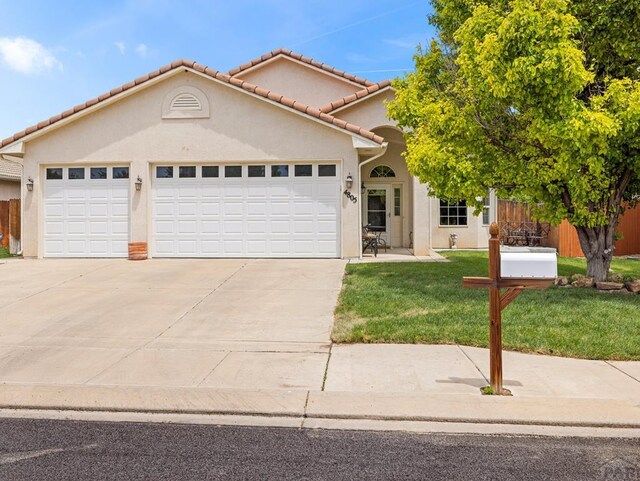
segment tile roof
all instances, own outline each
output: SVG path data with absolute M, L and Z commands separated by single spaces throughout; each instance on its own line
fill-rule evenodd
M 363 78 L 344 72 L 333 67 L 297 53 L 287 49 L 280 48 L 272 51 L 229 71 L 227 75 L 234 76 L 244 71 L 280 55 L 286 56 L 338 76 L 367 87 L 374 85 L 374 83 Z
M 19 181 L 22 177 L 22 166 L 20 163 L 0 158 L 0 178 L 5 179 L 11 180 L 15 180 Z
M 173 62 L 145 75 L 81 104 L 19 132 L 1 141 L 0 148 L 56 123 L 86 109 L 175 69 L 186 67 L 212 78 L 242 89 L 256 95 L 273 101 L 339 128 L 370 140 L 381 145 L 385 141 L 381 136 L 355 125 L 334 117 L 313 107 L 308 106 L 297 101 L 210 68 L 190 60 L 182 59 Z
M 320 112 L 328 113 L 365 97 L 379 91 L 391 86 L 391 80 L 386 80 L 372 85 L 364 89 L 349 95 L 343 98 L 326 105 L 320 108 Z

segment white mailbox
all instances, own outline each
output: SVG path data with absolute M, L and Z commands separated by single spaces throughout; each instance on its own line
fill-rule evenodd
M 557 277 L 557 250 L 552 248 L 530 247 L 501 247 L 501 277 L 506 278 L 544 278 L 549 279 Z

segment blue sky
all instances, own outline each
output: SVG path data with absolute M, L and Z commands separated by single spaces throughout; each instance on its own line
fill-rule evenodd
M 431 8 L 428 1 L 398 0 L 392 2 L 376 0 L 122 0 L 102 1 L 0 0 L 3 12 L 0 22 L 0 139 L 65 110 L 179 58 L 188 58 L 224 72 L 278 47 L 288 48 L 351 73 L 355 73 L 375 81 L 398 76 L 413 66 L 412 57 L 418 44 L 428 42 L 434 33 L 426 20 Z

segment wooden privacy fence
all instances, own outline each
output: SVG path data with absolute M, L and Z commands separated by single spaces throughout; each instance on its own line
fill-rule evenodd
M 526 233 L 532 230 L 542 234 L 540 245 L 556 248 L 560 256 L 569 257 L 584 257 L 575 228 L 565 219 L 559 226 L 548 227 L 548 224 L 536 223 L 531 216 L 531 208 L 529 204 L 525 203 L 499 199 L 498 204 L 498 222 L 501 228 L 501 241 L 506 244 L 528 244 L 527 237 L 534 238 Z M 640 255 L 640 206 L 625 212 L 619 221 L 618 230 L 622 238 L 615 243 L 615 256 Z
M 20 249 L 21 229 L 21 211 L 19 198 L 6 201 L 0 201 L 0 232 L 1 236 L 0 243 L 1 247 L 9 248 L 12 254 L 18 253 Z
M 547 223 L 541 223 L 533 220 L 531 213 L 531 206 L 527 203 L 498 199 L 498 205 L 497 218 L 500 229 L 500 242 L 507 245 L 520 245 L 549 246 L 550 225 Z
M 619 256 L 636 255 L 640 254 L 640 206 L 625 212 L 619 221 L 617 232 L 623 237 L 616 241 L 614 255 Z M 565 219 L 558 227 L 553 229 L 557 231 L 552 235 L 557 245 L 554 245 L 558 250 L 559 255 L 567 257 L 584 257 L 575 228 Z

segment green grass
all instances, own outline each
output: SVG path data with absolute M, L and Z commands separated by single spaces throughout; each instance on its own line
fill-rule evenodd
M 482 252 L 455 252 L 445 254 L 451 262 L 441 263 L 399 263 L 351 264 L 347 266 L 343 288 L 336 311 L 336 320 L 332 337 L 337 342 L 456 344 L 483 347 L 488 347 L 488 297 L 486 289 L 463 289 L 462 276 L 487 276 L 487 254 Z M 640 360 L 640 295 L 599 292 L 593 289 L 551 287 L 543 291 L 527 290 L 503 311 L 503 345 L 505 349 L 590 359 Z M 616 259 L 611 268 L 627 277 L 640 277 L 640 260 Z M 559 274 L 566 275 L 585 272 L 585 260 L 559 258 Z
M 9 250 L 8 248 L 2 247 L 0 245 L 0 258 L 3 258 L 10 257 Z

